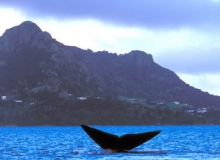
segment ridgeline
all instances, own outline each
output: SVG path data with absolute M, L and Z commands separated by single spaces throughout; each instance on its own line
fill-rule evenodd
M 91 49 L 85 50 L 72 46 L 66 46 L 52 38 L 48 32 L 43 32 L 34 22 L 26 21 L 19 25 L 9 29 L 0 37 L 0 94 L 2 98 L 0 101 L 0 125 L 78 125 L 82 123 L 88 124 L 117 125 L 143 125 L 166 124 L 219 124 L 219 120 L 214 116 L 219 112 L 220 104 L 220 97 L 208 94 L 187 84 L 178 77 L 174 72 L 162 67 L 154 62 L 152 55 L 137 50 L 120 55 L 105 51 L 93 52 Z M 205 112 L 198 112 L 200 108 Z

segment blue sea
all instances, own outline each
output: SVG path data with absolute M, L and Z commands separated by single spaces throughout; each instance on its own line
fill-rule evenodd
M 135 133 L 158 130 L 162 130 L 162 132 L 151 140 L 136 148 L 129 153 L 113 153 L 102 149 L 78 126 L 74 127 L 0 127 L 0 159 L 58 159 L 95 159 L 105 160 L 120 159 L 150 160 L 156 159 L 163 160 L 176 159 L 187 160 L 196 159 L 200 160 L 205 159 L 215 160 L 220 159 L 220 126 L 91 126 L 95 128 L 118 135 L 129 133 Z

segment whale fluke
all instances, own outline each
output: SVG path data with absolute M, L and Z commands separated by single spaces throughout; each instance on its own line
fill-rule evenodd
M 137 134 L 126 134 L 119 137 L 119 136 L 105 132 L 102 131 L 85 125 L 81 125 L 81 126 L 86 133 L 102 148 L 105 149 L 110 149 L 117 152 L 125 152 L 134 148 L 142 144 L 151 139 L 157 135 L 161 132 L 160 130 L 156 131 L 139 133 Z

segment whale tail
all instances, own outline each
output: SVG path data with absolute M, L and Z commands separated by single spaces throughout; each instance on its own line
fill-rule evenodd
M 81 125 L 81 126 L 86 133 L 102 148 L 105 149 L 109 149 L 113 150 L 117 152 L 124 152 L 132 149 L 146 142 L 151 139 L 157 135 L 162 131 L 158 130 L 160 131 L 145 132 L 136 134 L 127 134 L 123 135 L 120 137 L 116 135 L 105 132 L 102 131 L 85 125 Z

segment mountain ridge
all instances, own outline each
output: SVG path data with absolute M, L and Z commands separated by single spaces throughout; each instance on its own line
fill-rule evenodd
M 212 95 L 190 86 L 184 82 L 172 71 L 161 66 L 154 62 L 153 56 L 142 51 L 136 50 L 126 54 L 120 55 L 106 51 L 93 52 L 91 49 L 85 50 L 72 46 L 66 46 L 52 38 L 48 32 L 44 32 L 34 23 L 30 21 L 25 21 L 19 25 L 7 30 L 0 38 L 0 74 L 2 78 L 0 81 L 0 95 L 5 95 L 10 99 L 35 99 L 38 101 L 45 101 L 59 98 L 64 99 L 69 99 L 71 95 L 75 97 L 82 96 L 89 96 L 93 95 L 116 98 L 120 96 L 131 97 L 143 97 L 147 99 L 170 102 L 177 101 L 184 104 L 190 104 L 199 107 L 219 107 L 220 101 L 220 97 Z

